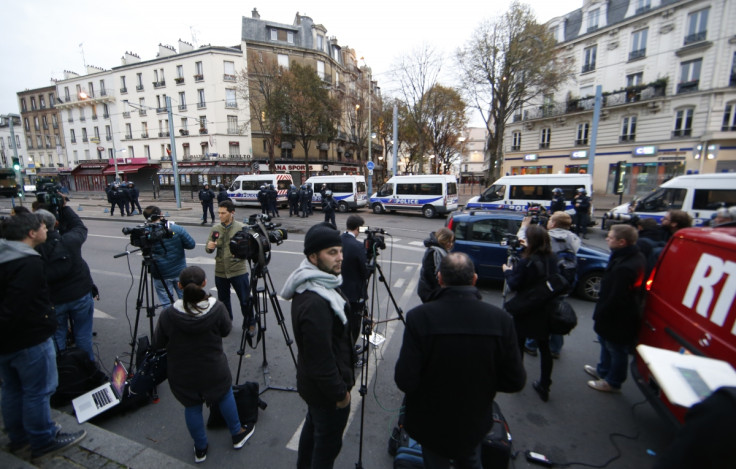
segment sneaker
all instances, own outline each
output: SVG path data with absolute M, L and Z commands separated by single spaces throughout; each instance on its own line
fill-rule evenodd
M 525 345 L 524 348 L 524 353 L 525 351 L 528 355 L 536 357 L 538 355 L 538 351 L 535 349 L 530 348 Z
M 534 381 L 532 384 L 533 389 L 535 390 L 543 402 L 548 402 L 549 398 L 549 387 L 545 387 L 539 382 L 541 381 Z
M 7 450 L 13 454 L 19 455 L 21 453 L 23 454 L 28 453 L 28 456 L 30 456 L 30 444 L 28 440 L 18 443 L 10 442 L 7 447 Z M 61 431 L 62 427 L 58 422 L 54 422 L 54 437 Z
M 596 368 L 595 366 L 587 365 L 588 364 L 584 365 L 584 371 L 596 380 L 600 380 L 602 379 L 598 373 Z
M 72 433 L 66 433 L 58 432 L 50 444 L 43 448 L 32 451 L 31 456 L 32 459 L 36 459 L 44 456 L 48 456 L 56 453 L 72 445 L 77 443 L 86 436 L 86 430 L 82 430 Z
M 254 425 L 245 425 L 242 429 L 241 433 L 232 436 L 233 449 L 238 449 L 242 448 L 247 441 L 253 435 L 255 427 Z
M 553 359 L 559 359 L 560 357 L 560 352 L 551 352 L 551 355 Z
M 199 450 L 195 447 L 194 449 L 195 457 L 194 456 L 195 463 L 200 463 L 205 461 L 207 456 L 208 446 L 203 449 L 204 450 Z
M 612 393 L 619 393 L 621 392 L 620 388 L 615 388 L 609 384 L 606 380 L 601 379 L 593 381 L 588 381 L 587 384 L 590 387 L 598 391 Z

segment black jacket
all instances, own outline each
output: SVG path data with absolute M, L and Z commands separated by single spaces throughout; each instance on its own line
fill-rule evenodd
M 222 190 L 218 192 L 217 197 L 217 201 L 219 205 L 219 203 L 229 199 L 228 195 L 227 190 Z
M 213 200 L 215 199 L 215 195 L 213 191 L 210 189 L 201 189 L 198 194 L 199 199 L 201 203 L 207 205 L 212 204 Z
M 337 403 L 342 401 L 355 383 L 353 368 L 354 350 L 348 324 L 343 325 L 326 300 L 314 292 L 308 290 L 294 296 L 292 300 L 292 327 L 298 350 L 297 377 L 297 387 L 300 395 L 308 405 L 325 409 L 334 409 Z M 346 316 L 349 312 L 349 306 L 346 302 Z
M 93 291 L 94 285 L 88 265 L 82 256 L 82 245 L 86 241 L 88 229 L 72 208 L 65 206 L 61 208 L 61 217 L 65 222 L 67 231 L 63 234 L 56 230 L 48 232 L 46 243 L 39 245 L 36 249 L 41 255 L 45 265 L 46 278 L 52 303 L 58 305 L 79 299 Z
M 517 392 L 524 387 L 526 375 L 521 359 L 512 317 L 502 310 L 481 300 L 481 296 L 475 286 L 444 287 L 432 302 L 418 306 L 407 313 L 403 341 L 395 369 L 395 383 L 406 395 L 405 423 L 408 433 L 421 444 L 446 457 L 466 454 L 479 443 L 492 426 L 492 403 L 497 392 Z
M 634 345 L 640 324 L 643 280 L 646 261 L 636 245 L 632 245 L 613 251 L 601 281 L 599 297 L 593 316 L 595 332 L 605 339 L 617 344 Z
M 355 238 L 352 234 L 346 232 L 341 234 L 343 253 L 342 273 L 343 281 L 341 288 L 342 291 L 350 303 L 356 303 L 367 298 L 367 287 L 366 282 L 368 278 L 367 259 L 366 250 L 362 243 Z
M 556 212 L 557 211 L 565 211 L 566 206 L 566 202 L 563 196 L 558 196 L 560 197 L 554 197 L 551 202 L 550 207 L 550 214 L 552 214 Z
M 439 262 L 448 254 L 439 244 L 434 233 L 430 233 L 430 236 L 424 240 L 424 244 L 427 249 L 423 257 L 418 286 L 418 294 L 423 303 L 428 301 L 432 298 L 434 293 L 440 288 L 437 278 L 437 274 L 439 267 Z
M 510 289 L 517 294 L 524 295 L 527 290 L 533 287 L 550 275 L 558 273 L 557 260 L 556 256 L 552 255 L 544 257 L 534 255 L 528 258 L 523 258 L 519 260 L 514 268 L 505 272 L 504 275 Z M 528 336 L 533 338 L 549 336 L 549 324 L 548 315 L 543 308 L 537 307 L 531 310 L 516 314 L 514 319 L 518 325 Z
M 129 187 L 128 190 L 129 196 L 131 201 L 138 200 L 139 196 L 139 190 L 136 188 L 138 187 Z

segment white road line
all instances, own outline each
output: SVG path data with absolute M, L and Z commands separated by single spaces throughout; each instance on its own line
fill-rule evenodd
M 93 318 L 98 319 L 115 319 L 114 317 L 102 311 L 95 308 L 93 314 Z
M 399 289 L 404 285 L 405 281 L 405 279 L 403 278 L 399 278 L 394 284 L 394 288 Z
M 421 241 L 412 241 L 408 243 L 408 244 L 412 246 L 418 246 L 423 247 L 424 245 L 425 244 Z
M 404 272 L 407 273 L 412 270 L 412 266 L 407 265 L 404 269 Z

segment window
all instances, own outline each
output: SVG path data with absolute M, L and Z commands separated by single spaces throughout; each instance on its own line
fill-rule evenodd
M 224 61 L 224 75 L 223 79 L 226 81 L 235 81 L 236 79 L 235 69 L 235 65 L 233 61 Z
M 626 86 L 629 87 L 639 86 L 642 84 L 643 80 L 643 72 L 637 72 L 639 73 L 630 74 L 626 76 Z
M 684 46 L 695 42 L 704 41 L 707 35 L 707 24 L 709 11 L 709 7 L 701 10 L 693 12 L 688 15 L 686 34 L 684 41 Z
M 660 188 L 642 199 L 636 206 L 636 210 L 642 212 L 656 212 L 665 211 L 673 209 L 680 209 L 682 208 L 687 189 Z
M 108 104 L 104 103 L 103 104 L 103 118 L 109 118 L 109 109 Z
M 275 29 L 271 29 L 270 32 L 270 39 L 276 41 L 274 40 L 278 40 L 278 30 Z
M 22 112 L 27 112 L 27 107 L 26 103 L 25 98 L 21 98 L 21 108 Z
M 87 142 L 88 141 L 88 137 L 87 130 L 86 128 L 82 128 L 82 140 L 83 142 Z
M 541 131 L 541 137 L 539 147 L 540 149 L 544 149 L 549 148 L 550 144 L 551 136 L 551 128 L 543 128 Z
M 65 94 L 65 102 L 69 102 L 70 100 L 70 95 L 69 88 L 67 87 L 64 88 Z M 24 109 L 25 111 L 25 108 Z
M 593 45 L 584 49 L 584 53 L 582 73 L 589 72 L 595 70 L 596 66 L 597 45 Z
M 622 121 L 622 130 L 620 140 L 622 142 L 634 141 L 636 132 L 636 116 L 625 116 Z
M 511 151 L 519 151 L 521 146 L 521 141 L 522 135 L 520 131 L 514 131 L 512 135 L 512 142 Z
M 44 96 L 39 96 L 39 101 L 40 109 L 45 109 L 46 105 L 45 106 L 45 101 Z
M 288 55 L 282 54 L 278 54 L 278 66 L 287 69 L 289 68 L 289 62 Z
M 207 133 L 207 121 L 206 116 L 200 116 L 199 119 L 200 129 L 200 133 Z
M 596 8 L 588 12 L 588 16 L 587 33 L 595 30 L 599 28 L 599 23 L 600 9 Z
M 287 42 L 293 44 L 294 42 L 294 32 L 290 31 L 287 31 Z
M 179 78 L 183 79 L 184 77 L 183 65 L 177 65 L 176 68 L 177 78 Z
M 106 96 L 107 94 L 104 80 L 100 80 L 99 84 L 100 86 L 100 95 L 102 96 Z
M 142 121 L 144 122 L 141 122 L 141 129 L 142 133 L 141 134 L 141 138 L 148 138 L 149 134 L 148 133 L 148 126 L 146 121 Z
M 724 203 L 729 207 L 736 205 L 736 190 L 720 189 L 695 189 L 693 197 L 693 202 L 692 206 L 693 210 L 717 210 Z
M 651 7 L 651 0 L 636 0 L 636 12 L 637 14 L 642 13 L 649 10 Z
M 675 127 L 673 133 L 673 137 L 685 137 L 690 136 L 692 132 L 693 108 L 688 108 L 686 109 L 681 109 L 676 112 L 675 121 Z
M 76 138 L 75 131 L 74 129 L 70 129 L 70 137 L 71 143 L 76 143 Z
M 56 114 L 53 114 L 52 117 L 52 126 L 54 129 L 58 129 L 58 118 Z
M 111 141 L 112 139 L 111 125 L 106 125 L 105 128 L 106 141 Z
M 36 101 L 35 97 L 31 97 L 30 101 L 31 103 L 31 110 L 36 110 Z
M 181 118 L 181 124 L 180 126 L 182 131 L 184 131 L 184 135 L 188 134 L 188 118 Z
M 588 145 L 589 137 L 589 123 L 584 123 L 578 124 L 576 136 L 575 145 Z
M 697 91 L 698 89 L 700 74 L 702 66 L 702 58 L 680 63 L 680 81 L 678 84 L 677 92 L 679 93 L 693 91 Z
M 397 184 L 396 187 L 397 194 L 406 195 L 442 195 L 442 183 L 404 183 L 402 184 Z
M 236 90 L 234 89 L 226 89 L 226 94 L 225 107 L 228 108 L 237 108 L 236 94 Z
M 30 131 L 30 127 L 29 120 L 26 116 L 24 119 L 24 127 L 26 131 Z
M 240 149 L 239 142 L 229 142 L 229 154 L 232 155 L 239 155 L 240 153 Z
M 49 93 L 48 98 L 49 96 L 49 105 L 52 109 L 55 105 L 55 94 L 53 93 Z
M 471 241 L 493 243 L 500 243 L 509 236 L 515 234 L 514 227 L 518 232 L 518 222 L 513 220 L 497 219 L 482 219 L 474 222 L 471 227 L 469 236 Z
M 732 66 L 729 81 L 729 86 L 736 86 L 736 52 L 734 52 L 732 63 Z
M 238 120 L 237 116 L 229 115 L 227 117 L 228 129 L 228 133 L 231 134 L 238 134 Z
M 148 159 L 150 160 L 151 156 L 150 150 L 150 146 L 148 145 L 144 145 L 144 156 Z
M 178 109 L 182 111 L 186 110 L 187 109 L 186 102 L 185 93 L 186 92 L 183 91 L 179 92 L 179 102 Z
M 33 121 L 34 119 L 34 129 L 37 131 L 41 130 L 40 129 L 38 116 L 34 116 Z
M 132 127 L 130 123 L 126 123 L 125 126 L 125 138 L 127 139 L 131 139 L 132 137 Z
M 93 129 L 95 138 L 99 140 L 100 136 L 99 131 L 99 129 L 96 125 Z
M 205 94 L 204 89 L 199 89 L 197 90 L 198 94 L 198 101 L 197 106 L 199 109 L 204 108 L 206 107 L 205 96 Z
M 200 61 L 196 62 L 195 63 L 195 81 L 202 81 L 203 79 L 203 63 Z
M 141 91 L 144 89 L 143 84 L 143 82 L 142 73 L 137 73 L 136 76 L 136 81 L 137 85 L 136 86 L 136 90 Z
M 646 52 L 647 40 L 648 29 L 643 29 L 638 31 L 635 31 L 632 35 L 631 47 L 629 55 L 629 60 L 635 60 L 646 56 Z
M 127 93 L 126 78 L 125 76 L 121 76 L 120 79 L 120 87 L 121 85 L 120 92 L 123 93 Z
M 324 51 L 324 36 L 320 35 L 317 35 L 317 44 L 316 46 L 317 50 L 322 51 Z
M 317 61 L 317 75 L 323 80 L 325 80 L 325 63 L 322 61 Z
M 285 148 L 282 145 L 281 152 L 281 158 L 293 159 L 293 147 Z
M 736 131 L 736 102 L 732 102 L 726 104 L 723 117 L 723 121 L 721 131 Z

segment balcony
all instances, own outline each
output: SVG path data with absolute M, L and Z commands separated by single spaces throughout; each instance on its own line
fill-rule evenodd
M 232 82 L 236 81 L 236 75 L 226 74 L 224 74 L 223 77 L 223 81 Z
M 185 129 L 180 129 L 179 131 L 180 135 L 184 136 L 188 136 L 189 135 L 189 131 Z
M 143 84 L 140 84 L 136 86 L 136 90 L 139 91 L 143 91 L 144 89 L 144 88 Z
M 208 129 L 206 128 L 200 128 L 199 131 L 200 134 L 208 134 Z
M 520 151 L 520 145 L 512 145 L 511 147 L 511 151 Z
M 88 141 L 88 137 L 83 137 L 82 140 L 83 143 L 87 143 Z
M 203 74 L 195 74 L 194 77 L 195 82 L 200 82 L 204 80 Z
M 156 110 L 157 114 L 160 114 L 167 113 L 167 108 L 165 107 L 157 107 Z
M 633 61 L 638 59 L 643 58 L 646 56 L 646 49 L 638 49 L 640 50 L 632 51 L 629 54 L 629 61 Z
M 703 41 L 705 40 L 707 35 L 707 31 L 703 31 L 696 33 L 685 36 L 684 41 L 684 45 L 687 45 Z
M 127 94 L 127 87 L 124 87 L 120 88 L 120 93 L 123 94 Z
M 144 109 L 140 109 L 138 112 L 139 116 L 141 116 L 142 117 L 147 115 L 147 111 Z
M 622 143 L 627 142 L 631 142 L 635 141 L 635 134 L 626 134 L 620 136 L 619 141 Z
M 165 80 L 160 80 L 162 81 L 153 82 L 154 89 L 165 87 Z
M 158 135 L 160 137 L 169 137 L 170 135 L 171 134 L 167 131 L 165 132 L 159 132 Z
M 132 135 L 133 134 L 125 134 L 124 137 L 125 140 L 131 140 L 133 138 Z
M 187 109 L 187 105 L 185 104 L 182 104 L 178 105 L 178 110 L 181 111 L 186 111 Z
M 582 139 L 576 139 L 574 143 L 575 146 L 587 146 L 588 144 L 588 139 L 586 138 Z
M 85 116 L 80 116 L 79 120 L 81 121 L 79 122 L 85 122 L 86 120 Z
M 226 108 L 231 109 L 237 109 L 237 102 L 230 101 L 226 101 L 225 106 Z
M 123 118 L 130 118 L 130 112 L 128 111 L 122 113 Z
M 548 149 L 550 147 L 550 143 L 548 142 L 543 142 L 539 144 L 539 149 Z
M 205 109 L 206 107 L 206 103 L 202 102 L 198 102 L 200 103 L 197 103 L 197 109 Z
M 696 91 L 698 90 L 699 80 L 691 80 L 693 81 L 683 82 L 679 83 L 677 87 L 677 94 Z
M 684 129 L 679 129 L 675 130 L 671 133 L 673 138 L 677 138 L 690 137 L 692 133 L 692 129 L 688 128 Z
M 107 135 L 106 137 L 106 141 L 112 141 L 112 137 L 111 135 Z
M 179 77 L 175 78 L 175 83 L 178 85 L 184 84 L 185 82 L 185 81 L 184 77 Z
M 142 133 L 141 134 L 141 138 L 145 139 L 149 137 L 149 134 L 146 132 Z
M 103 112 L 103 119 L 109 119 L 110 116 L 109 113 L 105 112 L 104 114 Z
M 595 70 L 595 63 L 585 63 L 582 68 L 581 73 L 586 73 L 591 72 Z

